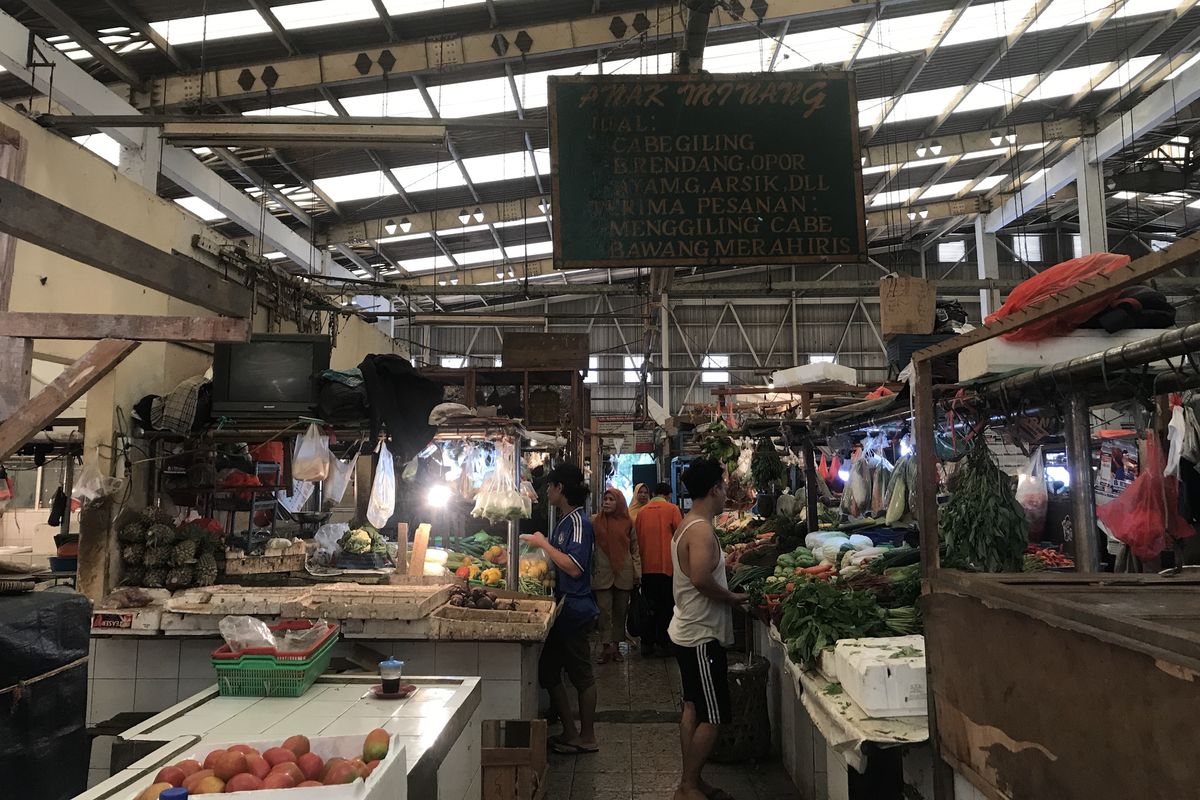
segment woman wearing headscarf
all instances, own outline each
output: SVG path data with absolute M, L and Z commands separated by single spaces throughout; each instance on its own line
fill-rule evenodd
M 640 582 L 641 574 L 640 554 L 632 519 L 622 492 L 610 487 L 604 493 L 600 512 L 591 519 L 596 543 L 593 561 L 593 588 L 601 611 L 600 628 L 601 653 L 597 660 L 598 664 L 624 660 L 619 648 L 620 643 L 625 637 L 625 622 L 631 590 Z
M 636 520 L 638 513 L 651 499 L 651 494 L 649 488 L 645 483 L 639 483 L 634 487 L 633 496 L 633 503 L 629 506 L 628 511 L 631 520 Z

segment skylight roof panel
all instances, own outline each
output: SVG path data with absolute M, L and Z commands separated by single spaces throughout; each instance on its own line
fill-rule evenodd
M 980 180 L 971 191 L 974 192 L 985 192 L 991 190 L 1003 180 L 1005 176 L 1001 175 L 992 175 Z
M 952 159 L 950 156 L 943 156 L 939 157 L 909 161 L 903 165 L 903 169 L 911 169 L 944 164 Z
M 1044 100 L 1071 95 L 1080 90 L 1089 87 L 1094 77 L 1106 67 L 1107 63 L 1100 63 L 1055 71 L 1046 77 L 1036 89 L 1024 99 L 1029 101 Z
M 817 65 L 840 64 L 850 57 L 856 44 L 865 32 L 865 24 L 857 24 L 840 27 L 790 34 L 784 37 L 776 70 L 806 69 Z
M 377 239 L 376 243 L 381 245 L 402 242 L 421 240 L 430 238 L 427 232 L 421 233 L 416 233 L 392 236 Z
M 999 147 L 963 153 L 962 160 L 971 160 L 996 157 L 1008 154 L 1008 148 L 1004 147 Z
M 500 77 L 449 84 L 429 88 L 429 92 L 442 117 L 447 118 L 462 118 L 514 111 L 516 107 L 507 77 Z
M 304 103 L 299 103 L 291 105 L 281 105 L 268 108 L 258 109 L 243 112 L 243 116 L 263 116 L 267 117 L 308 115 L 315 116 L 338 116 L 337 112 L 329 102 L 323 100 Z
M 924 49 L 949 15 L 949 11 L 931 12 L 890 18 L 879 20 L 868 33 L 859 55 L 860 60 L 893 56 L 900 53 L 911 52 Z
M 670 53 L 652 55 L 623 59 L 612 59 L 602 63 L 602 74 L 637 75 L 669 74 L 673 70 L 673 57 Z
M 483 6 L 486 0 L 384 0 L 384 6 L 389 14 L 398 15 L 429 12 L 467 6 Z
M 595 62 L 591 62 L 587 65 L 567 67 L 558 69 L 515 74 L 514 78 L 518 93 L 523 108 L 527 109 L 545 107 L 548 103 L 548 77 L 555 76 L 591 75 L 599 74 L 599 67 Z
M 425 272 L 435 270 L 452 269 L 453 266 L 450 260 L 444 256 L 439 256 L 409 259 L 405 259 L 401 262 L 401 266 L 410 273 L 417 272 Z
M 1043 177 L 1047 172 L 1047 168 L 1041 168 L 1034 173 L 1025 181 L 1025 185 L 1031 185 L 1036 183 L 1043 178 Z
M 197 197 L 192 196 L 174 200 L 177 204 L 207 222 L 211 222 L 226 219 L 226 215 L 206 202 Z
M 340 24 L 377 18 L 377 13 L 371 0 L 313 0 L 313 1 L 273 7 L 272 11 L 284 28 L 291 30 Z
M 941 88 L 909 93 L 901 96 L 899 100 L 886 119 L 887 123 L 896 123 L 937 116 L 962 87 L 956 86 Z
M 962 180 L 949 181 L 936 184 L 923 193 L 920 198 L 922 200 L 929 200 L 947 197 L 952 197 L 957 194 L 971 182 L 970 178 Z
M 467 158 L 462 160 L 472 180 L 476 184 L 530 177 L 534 174 L 527 151 L 520 150 L 499 154 Z M 548 150 L 534 150 L 538 173 L 549 174 L 549 157 Z
M 74 141 L 115 166 L 119 165 L 121 148 L 118 142 L 106 134 L 98 133 L 89 135 L 74 137 Z
M 418 89 L 406 90 L 342 98 L 341 102 L 349 115 L 365 117 L 408 117 L 431 118 L 430 111 Z
M 862 173 L 865 177 L 867 175 L 880 174 L 891 170 L 895 166 L 890 164 L 881 165 L 862 167 Z
M 438 189 L 462 186 L 466 184 L 461 171 L 453 160 L 444 161 L 394 168 L 392 172 L 407 192 L 434 191 Z
M 1128 3 L 1114 15 L 1114 19 L 1122 19 L 1142 15 L 1170 11 L 1179 5 L 1179 0 L 1134 0 Z
M 368 172 L 318 179 L 314 181 L 315 185 L 335 203 L 354 201 L 385 196 L 395 193 L 392 185 L 380 171 L 368 171 Z
M 508 245 L 505 248 L 510 259 L 536 258 L 552 254 L 553 250 L 553 242 L 549 240 L 546 241 L 536 242 L 526 244 Z
M 1045 9 L 1030 28 L 1031 32 L 1043 31 L 1085 24 L 1112 8 L 1112 0 L 1054 0 L 1051 4 Z M 1141 0 L 1133 0 L 1135 5 Z
M 863 100 L 858 101 L 858 122 L 860 128 L 866 128 L 875 125 L 881 118 L 886 98 L 873 98 L 875 99 Z
M 494 224 L 496 228 L 505 228 L 517 226 L 544 224 L 547 219 L 546 215 L 538 216 L 514 220 L 498 222 Z
M 983 5 L 974 5 L 966 9 L 943 42 L 943 47 L 1001 38 L 1014 28 L 1024 17 L 1034 5 L 1034 0 L 1002 0 L 1002 2 Z
M 1166 80 L 1172 80 L 1197 63 L 1200 59 L 1200 53 L 1197 53 L 1182 65 L 1167 76 Z
M 912 194 L 913 188 L 904 189 L 882 192 L 873 199 L 870 204 L 871 207 L 877 207 L 895 205 L 904 201 Z
M 151 28 L 164 37 L 170 45 L 178 45 L 258 34 L 270 34 L 270 29 L 265 20 L 254 9 L 201 16 L 188 17 L 150 23 Z
M 1020 76 L 979 84 L 965 97 L 955 110 L 955 113 L 960 113 L 1002 107 L 1011 102 L 1015 95 L 1026 82 L 1030 76 Z
M 506 256 L 504 251 L 498 248 L 454 253 L 455 260 L 461 265 L 468 266 L 489 263 L 501 262 L 505 260 Z
M 704 69 L 714 73 L 744 73 L 765 72 L 770 62 L 775 45 L 770 41 L 756 37 L 755 39 L 727 44 L 705 47 L 703 59 Z

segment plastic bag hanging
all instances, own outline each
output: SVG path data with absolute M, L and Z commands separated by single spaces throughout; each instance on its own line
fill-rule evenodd
M 341 502 L 351 478 L 354 473 L 360 453 L 356 446 L 352 455 L 346 461 L 336 458 L 331 452 L 329 460 L 329 475 L 326 480 L 323 488 L 325 500 L 336 504 Z
M 1022 507 L 1029 522 L 1031 541 L 1040 541 L 1044 533 L 1048 501 L 1048 493 L 1045 485 L 1042 448 L 1038 447 L 1032 455 L 1025 469 L 1019 475 L 1015 498 Z
M 486 519 L 493 523 L 508 520 L 522 519 L 531 515 L 532 503 L 530 499 L 517 490 L 514 467 L 513 445 L 508 442 L 502 442 L 497 445 L 497 454 L 495 469 L 484 481 L 476 498 L 476 503 L 471 513 L 473 517 Z
M 377 447 L 378 459 L 367 514 L 368 522 L 377 529 L 383 528 L 391 518 L 395 509 L 396 489 L 396 481 L 393 454 L 381 444 Z
M 311 481 L 323 481 L 328 477 L 330 454 L 327 437 L 322 435 L 319 427 L 313 422 L 304 434 L 297 438 L 293 457 L 292 472 L 293 479 Z

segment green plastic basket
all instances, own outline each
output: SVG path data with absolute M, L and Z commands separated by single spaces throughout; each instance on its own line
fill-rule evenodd
M 338 639 L 336 626 L 332 626 L 329 634 L 304 657 L 282 654 L 245 653 L 233 658 L 224 644 L 217 652 L 224 650 L 224 657 L 218 658 L 215 653 L 211 660 L 217 674 L 219 693 L 223 696 L 254 697 L 298 697 L 304 694 L 329 665 L 334 645 Z

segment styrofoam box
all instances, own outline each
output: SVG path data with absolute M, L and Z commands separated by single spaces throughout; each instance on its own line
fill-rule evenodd
M 857 386 L 857 374 L 854 369 L 837 364 L 820 362 L 803 365 L 776 371 L 772 374 L 772 380 L 775 387 L 781 389 L 808 384 L 831 383 L 843 383 Z
M 218 796 L 223 799 L 232 798 L 239 800 L 407 800 L 407 770 L 405 750 L 397 734 L 391 734 L 388 754 L 365 781 L 359 780 L 343 785 L 227 793 Z M 202 763 L 210 752 L 236 744 L 246 744 L 261 752 L 280 745 L 285 737 L 256 741 L 219 741 L 203 739 L 192 748 L 148 769 L 146 781 L 137 783 L 137 790 L 122 796 L 123 800 L 134 800 L 152 781 L 160 768 L 189 759 L 194 759 Z M 310 737 L 310 750 L 325 760 L 337 756 L 347 758 L 362 757 L 363 735 Z
M 842 640 L 835 645 L 835 657 L 838 679 L 847 695 L 870 717 L 883 718 L 926 715 L 927 711 L 926 671 L 924 637 L 919 635 L 912 636 Z M 897 655 L 905 646 L 919 651 L 919 655 Z
M 959 355 L 959 380 L 969 380 L 987 375 L 1001 375 L 1015 370 L 1042 367 L 1075 358 L 1086 356 L 1162 334 L 1165 330 L 1143 329 L 1132 329 L 1110 334 L 1102 330 L 1074 330 L 1065 335 L 1034 342 L 1011 342 L 998 337 L 964 348 Z

